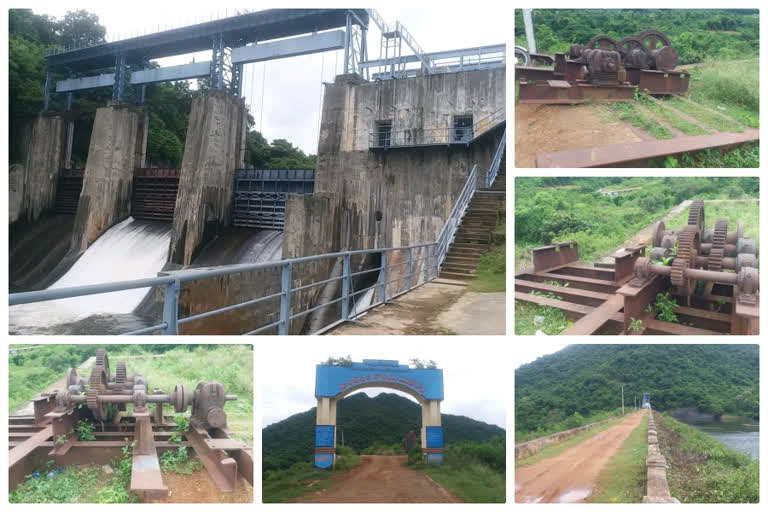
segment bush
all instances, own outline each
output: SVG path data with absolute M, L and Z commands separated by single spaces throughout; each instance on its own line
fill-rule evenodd
M 409 466 L 413 466 L 422 464 L 424 460 L 424 456 L 420 444 L 416 444 L 408 453 L 407 459 L 407 463 Z

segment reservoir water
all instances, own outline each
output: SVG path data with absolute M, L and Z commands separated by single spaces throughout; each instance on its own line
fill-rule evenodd
M 707 422 L 687 423 L 695 428 L 720 441 L 727 446 L 740 452 L 748 454 L 754 459 L 759 456 L 759 423 L 749 418 L 728 418 L 724 421 L 716 422 Z

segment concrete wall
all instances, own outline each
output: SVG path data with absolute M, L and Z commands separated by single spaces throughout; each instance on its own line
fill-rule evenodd
M 228 94 L 214 91 L 195 99 L 192 104 L 181 171 L 172 231 L 169 261 L 176 264 L 189 265 L 200 247 L 230 223 L 234 170 L 241 160 L 240 147 L 245 116 L 245 107 L 243 101 Z
M 146 151 L 146 132 L 148 125 L 147 113 L 135 105 L 111 104 L 97 110 L 88 155 L 72 239 L 71 249 L 76 252 L 84 251 L 102 234 L 116 223 L 130 215 L 130 207 L 133 173 Z
M 434 75 L 398 80 L 363 82 L 341 75 L 334 84 L 326 84 L 318 149 L 315 194 L 327 194 L 337 201 L 343 220 L 335 250 L 401 246 L 434 241 L 473 165 L 488 166 L 501 136 L 498 129 L 471 146 L 442 146 L 397 148 L 369 151 L 369 135 L 378 120 L 392 120 L 393 131 L 451 127 L 454 115 L 472 114 L 475 121 L 505 106 L 505 68 L 491 70 Z M 331 219 L 310 218 L 287 207 L 285 228 L 298 232 L 307 231 Z M 296 247 L 286 238 L 284 256 L 318 254 L 320 247 L 310 244 Z M 381 213 L 381 221 L 376 220 L 377 211 Z
M 515 459 L 524 458 L 534 455 L 540 451 L 545 447 L 563 442 L 572 437 L 607 422 L 615 420 L 617 416 L 604 420 L 579 427 L 521 443 L 515 444 Z
M 22 218 L 23 214 L 24 190 L 24 181 L 26 176 L 24 164 L 14 164 L 9 167 L 9 180 L 8 197 L 9 225 Z
M 647 477 L 646 494 L 643 499 L 643 503 L 681 503 L 676 499 L 671 496 L 667 480 L 666 473 L 667 466 L 665 457 L 661 453 L 658 442 L 655 420 L 653 413 L 649 408 L 648 440 L 648 449 L 646 461 L 647 471 Z
M 23 173 L 24 173 L 23 186 L 10 191 L 11 196 L 9 202 L 15 203 L 19 201 L 17 194 L 21 194 L 21 210 L 17 218 L 35 222 L 44 211 L 54 208 L 58 172 L 59 168 L 65 165 L 64 159 L 67 152 L 66 142 L 67 142 L 66 122 L 61 115 L 41 114 L 34 121 L 29 139 Z

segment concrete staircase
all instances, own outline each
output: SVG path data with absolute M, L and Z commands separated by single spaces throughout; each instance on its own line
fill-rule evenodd
M 506 181 L 505 170 L 506 152 L 504 153 L 496 179 L 490 188 L 478 189 L 475 193 L 462 220 L 461 224 L 448 251 L 440 272 L 440 279 L 458 280 L 465 281 L 473 278 L 481 256 L 489 248 L 491 241 L 491 235 L 497 224 L 499 207 L 506 199 Z

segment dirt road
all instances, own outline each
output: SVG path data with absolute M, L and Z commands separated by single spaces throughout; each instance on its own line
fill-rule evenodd
M 337 478 L 335 483 L 329 488 L 292 500 L 292 502 L 311 503 L 461 503 L 459 499 L 424 474 L 406 466 L 406 456 L 382 456 L 364 455 L 360 465 Z
M 640 424 L 646 411 L 640 411 L 629 416 L 621 422 L 567 449 L 555 456 L 544 459 L 530 466 L 515 469 L 515 501 L 519 503 L 571 503 L 584 502 L 595 490 L 596 482 L 600 472 L 607 463 L 617 452 L 631 432 Z
M 46 392 L 51 392 L 55 390 L 66 390 L 66 376 L 65 376 L 48 386 L 39 393 L 36 393 L 32 398 L 40 396 L 41 393 Z M 78 374 L 79 375 L 88 377 L 90 367 L 95 361 L 96 357 L 90 357 L 76 369 Z M 33 402 L 30 401 L 15 411 L 13 415 L 29 416 L 34 414 L 34 409 Z

